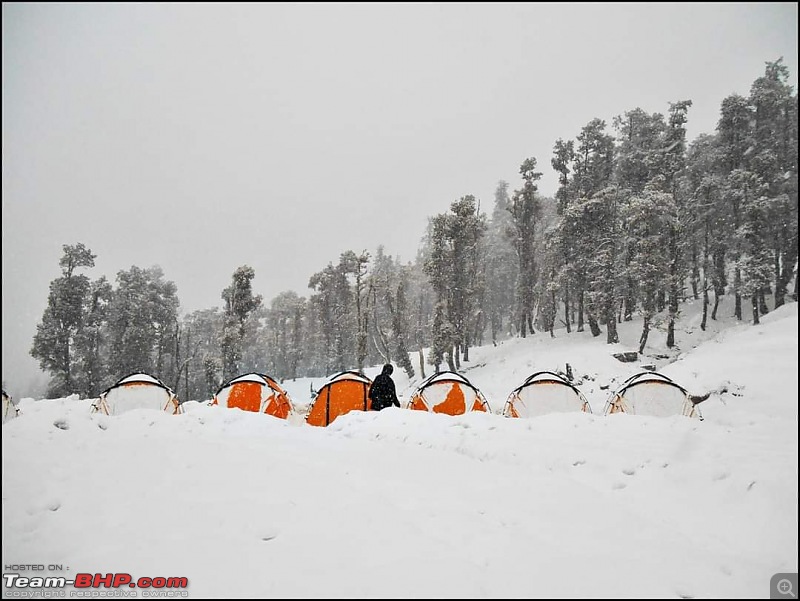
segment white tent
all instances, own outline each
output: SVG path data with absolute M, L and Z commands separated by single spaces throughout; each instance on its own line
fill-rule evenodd
M 510 417 L 517 417 L 528 418 L 550 413 L 580 411 L 591 413 L 591 409 L 587 400 L 577 387 L 560 375 L 549 371 L 540 371 L 531 375 L 518 387 L 510 394 L 503 411 L 503 415 Z
M 2 393 L 2 422 L 3 424 L 17 417 L 20 413 L 20 412 L 12 397 L 3 390 Z
M 125 377 L 103 392 L 93 405 L 93 412 L 103 413 L 107 415 L 117 415 L 133 409 L 145 408 L 161 410 L 173 414 L 180 414 L 180 405 L 174 392 L 157 378 L 143 373 L 136 373 Z
M 605 408 L 605 414 L 622 413 L 663 417 L 674 415 L 681 415 L 703 419 L 699 409 L 689 393 L 681 386 L 665 375 L 653 372 L 643 372 L 630 377 L 610 397 Z

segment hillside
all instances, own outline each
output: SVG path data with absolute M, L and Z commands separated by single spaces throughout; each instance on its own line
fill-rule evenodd
M 594 414 L 557 414 L 519 421 L 485 413 L 454 417 L 391 409 L 378 413 L 351 412 L 324 429 L 196 403 L 181 417 L 139 410 L 111 418 L 89 414 L 89 400 L 22 400 L 22 416 L 3 425 L 3 564 L 62 564 L 62 574 L 124 572 L 134 576 L 187 577 L 191 597 L 221 598 L 514 597 L 729 597 L 765 597 L 774 572 L 797 572 L 798 318 L 796 303 L 770 313 L 757 328 L 726 318 L 700 331 L 698 302 L 683 305 L 676 350 L 663 349 L 663 333 L 653 331 L 647 353 L 669 358 L 644 357 L 694 393 L 713 393 L 701 406 L 705 420 L 601 414 L 609 392 L 640 366 L 618 362 L 610 353 L 635 349 L 640 323 L 621 323 L 621 344 L 610 346 L 586 333 L 543 334 L 473 349 L 464 371 L 498 413 L 510 391 L 535 370 L 572 368 Z M 310 386 L 320 387 L 323 378 L 284 383 L 298 405 L 308 404 Z M 413 382 L 396 369 L 397 387 L 407 401 Z

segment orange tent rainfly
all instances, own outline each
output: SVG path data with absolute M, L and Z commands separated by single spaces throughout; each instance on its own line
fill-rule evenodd
M 102 393 L 92 406 L 92 411 L 112 415 L 117 415 L 132 409 L 147 408 L 162 410 L 172 414 L 180 413 L 180 405 L 174 392 L 166 385 L 155 377 L 142 373 L 135 373 L 120 380 Z
M 577 387 L 560 375 L 549 371 L 540 371 L 531 375 L 518 387 L 510 394 L 503 411 L 503 415 L 507 417 L 520 417 L 524 418 L 559 412 L 581 411 L 591 413 L 591 409 L 587 400 Z
M 330 378 L 318 391 L 306 418 L 307 423 L 314 426 L 327 426 L 339 416 L 354 410 L 366 411 L 371 409 L 371 401 L 368 397 L 368 392 L 372 382 L 369 378 L 355 371 L 344 371 Z
M 696 404 L 709 397 L 693 397 L 681 386 L 665 375 L 653 372 L 643 372 L 630 377 L 611 396 L 606 404 L 605 414 L 624 413 L 665 417 L 673 415 L 681 415 L 703 419 Z
M 278 418 L 285 419 L 293 412 L 293 406 L 285 390 L 272 378 L 263 374 L 255 373 L 249 373 L 237 377 L 224 384 L 215 394 L 211 404 L 232 408 L 238 408 L 242 410 L 268 414 Z
M 412 395 L 408 405 L 409 409 L 426 411 L 451 415 L 460 415 L 470 411 L 491 412 L 488 403 L 482 394 L 466 377 L 451 371 L 443 371 L 432 375 L 420 383 Z

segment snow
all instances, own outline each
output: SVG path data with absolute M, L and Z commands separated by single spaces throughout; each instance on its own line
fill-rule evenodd
M 351 412 L 324 428 L 196 402 L 184 403 L 181 416 L 142 408 L 116 416 L 90 414 L 91 399 L 20 400 L 21 416 L 3 425 L 3 564 L 63 564 L 62 574 L 123 572 L 140 576 L 188 577 L 190 598 L 582 597 L 587 598 L 767 597 L 772 574 L 798 571 L 798 314 L 794 302 L 767 315 L 758 327 L 725 318 L 700 331 L 698 302 L 683 305 L 676 351 L 662 348 L 663 331 L 652 331 L 648 362 L 694 394 L 712 394 L 701 406 L 704 419 L 601 414 L 609 394 L 642 365 L 619 363 L 610 354 L 635 348 L 641 322 L 620 323 L 621 344 L 611 345 L 586 333 L 560 331 L 474 348 L 462 372 L 483 392 L 495 414 L 473 413 L 457 417 L 391 408 L 378 413 Z M 508 394 L 536 370 L 563 370 L 568 361 L 594 413 L 556 413 L 523 420 L 499 416 Z M 281 382 L 301 410 L 328 378 Z M 404 406 L 422 374 L 412 380 L 399 368 L 393 375 Z M 373 379 L 381 365 L 364 370 Z

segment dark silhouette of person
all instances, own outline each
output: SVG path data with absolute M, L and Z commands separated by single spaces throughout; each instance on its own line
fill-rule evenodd
M 385 364 L 382 369 L 382 373 L 375 378 L 370 388 L 368 395 L 372 402 L 371 407 L 372 410 L 379 411 L 390 406 L 401 407 L 396 394 L 396 388 L 391 376 L 394 367 L 390 364 Z

